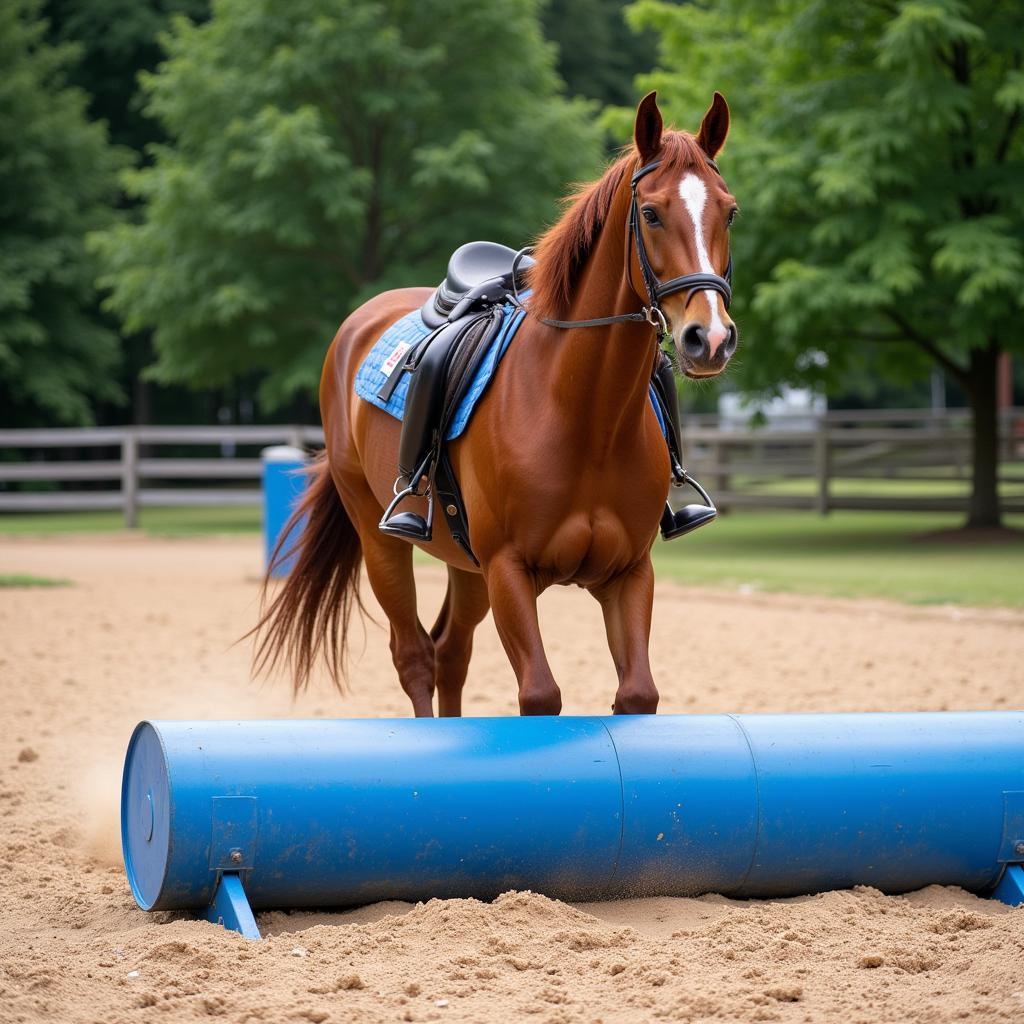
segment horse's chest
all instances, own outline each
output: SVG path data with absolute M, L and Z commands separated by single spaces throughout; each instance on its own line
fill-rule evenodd
M 638 529 L 634 521 L 628 520 L 611 507 L 601 506 L 591 511 L 572 514 L 555 529 L 542 550 L 536 553 L 536 570 L 551 584 L 575 584 L 593 586 L 604 582 L 631 567 L 649 544 L 652 531 Z

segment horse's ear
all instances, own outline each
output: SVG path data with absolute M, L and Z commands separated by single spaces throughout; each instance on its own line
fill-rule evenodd
M 714 160 L 724 144 L 729 131 L 730 115 L 728 104 L 722 94 L 716 91 L 711 104 L 703 118 L 697 138 L 698 143 L 704 152 Z
M 643 98 L 638 106 L 634 130 L 634 141 L 642 163 L 648 163 L 656 156 L 660 149 L 663 127 L 663 119 L 656 101 L 656 91 L 652 91 Z

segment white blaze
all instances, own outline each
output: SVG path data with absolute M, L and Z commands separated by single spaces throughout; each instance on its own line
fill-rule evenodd
M 712 265 L 708 252 L 703 229 L 703 214 L 707 198 L 707 191 L 704 183 L 696 174 L 688 173 L 683 178 L 679 186 L 679 193 L 693 222 L 694 228 L 695 246 L 700 269 L 704 273 L 716 273 Z M 705 289 L 704 294 L 710 307 L 711 321 L 708 334 L 713 353 L 724 338 L 728 336 L 728 331 L 719 314 L 718 293 L 711 289 Z

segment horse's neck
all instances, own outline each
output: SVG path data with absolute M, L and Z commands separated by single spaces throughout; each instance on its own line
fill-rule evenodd
M 552 371 L 559 400 L 567 404 L 579 404 L 581 418 L 597 418 L 606 430 L 635 429 L 639 419 L 646 414 L 649 384 L 654 362 L 655 348 L 651 326 L 645 323 L 629 323 L 561 331 L 552 355 L 555 364 Z M 624 262 L 630 252 L 625 243 L 629 202 L 628 188 L 619 190 L 580 276 L 572 306 L 561 319 L 580 320 L 637 312 L 643 305 L 630 283 L 628 269 Z

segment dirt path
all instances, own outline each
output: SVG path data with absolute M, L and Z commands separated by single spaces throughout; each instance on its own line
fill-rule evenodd
M 371 623 L 355 646 L 352 693 L 341 700 L 323 683 L 293 704 L 285 682 L 250 683 L 247 645 L 230 646 L 255 620 L 260 555 L 253 539 L 159 541 L 127 537 L 0 541 L 0 570 L 72 579 L 65 589 L 0 589 L 0 1021 L 104 1022 L 222 1018 L 228 1021 L 506 1020 L 631 1022 L 649 1020 L 909 1021 L 1014 1020 L 1024 1015 L 1024 910 L 1013 911 L 950 888 L 888 898 L 869 888 L 772 903 L 737 903 L 720 898 L 640 900 L 572 907 L 529 893 L 507 894 L 492 904 L 464 901 L 380 905 L 345 914 L 271 913 L 260 918 L 269 940 L 253 945 L 206 923 L 137 911 L 127 889 L 116 843 L 120 762 L 131 727 L 142 717 L 382 716 L 407 715 L 407 703 L 391 670 L 384 631 Z M 688 590 L 665 583 L 657 594 L 652 649 L 665 712 L 1010 708 L 1024 706 L 1024 614 Z M 567 713 L 607 713 L 615 686 L 597 607 L 583 592 L 558 590 L 542 599 L 542 623 Z M 480 630 L 465 703 L 468 714 L 512 714 L 516 708 L 513 678 L 489 619 Z M 426 568 L 419 573 L 425 621 L 441 602 L 444 576 Z

